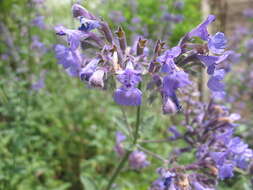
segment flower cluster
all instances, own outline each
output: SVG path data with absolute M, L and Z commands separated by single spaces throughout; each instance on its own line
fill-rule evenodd
M 226 108 L 218 105 L 211 101 L 208 106 L 192 99 L 192 97 L 186 101 L 188 105 L 184 113 L 186 120 L 181 124 L 186 127 L 186 131 L 184 133 L 180 133 L 175 126 L 169 128 L 169 132 L 174 135 L 167 138 L 168 141 L 184 140 L 189 146 L 181 149 L 177 147 L 171 154 L 171 155 L 167 161 L 169 163 L 168 167 L 158 169 L 158 173 L 160 176 L 151 186 L 150 190 L 183 189 L 197 189 L 205 190 L 216 189 L 219 180 L 222 180 L 233 177 L 236 171 L 248 171 L 250 164 L 253 160 L 253 150 L 248 147 L 248 145 L 243 142 L 241 138 L 233 136 L 238 125 L 234 122 L 240 119 L 240 115 L 234 113 L 230 114 Z M 194 151 L 195 151 L 195 161 L 187 165 L 178 165 L 176 159 L 184 153 Z M 194 109 L 192 108 L 198 104 L 199 109 Z
M 80 27 L 77 29 L 68 29 L 63 26 L 59 26 L 55 27 L 56 34 L 60 36 L 65 36 L 69 46 L 59 45 L 55 45 L 56 56 L 59 62 L 67 71 L 72 76 L 78 77 L 92 87 L 106 88 L 105 82 L 112 76 L 116 76 L 117 80 L 121 85 L 114 91 L 114 99 L 116 103 L 126 106 L 139 106 L 142 102 L 142 93 L 138 86 L 141 81 L 142 76 L 150 76 L 151 80 L 161 94 L 162 98 L 164 113 L 173 113 L 180 110 L 180 104 L 177 97 L 177 90 L 191 84 L 187 71 L 182 68 L 193 62 L 197 64 L 201 65 L 201 61 L 207 68 L 207 72 L 210 76 L 207 86 L 214 92 L 224 92 L 224 85 L 221 81 L 226 73 L 224 69 L 219 65 L 227 60 L 232 51 L 225 51 L 227 40 L 224 34 L 219 32 L 212 36 L 207 32 L 207 26 L 215 20 L 215 16 L 211 15 L 202 23 L 183 37 L 177 46 L 170 48 L 166 48 L 165 42 L 157 41 L 152 53 L 148 54 L 145 50 L 149 42 L 140 36 L 131 48 L 127 44 L 125 33 L 121 27 L 115 32 L 116 36 L 113 33 L 106 22 L 101 20 L 81 6 L 75 3 L 72 9 L 74 17 L 80 21 Z M 92 55 L 84 55 L 80 47 L 88 45 L 98 51 Z M 192 43 L 195 36 L 203 40 L 203 44 Z M 212 53 L 215 55 L 208 55 Z
M 227 110 L 211 101 L 208 105 L 196 100 L 187 89 L 195 84 L 194 80 L 189 78 L 194 66 L 205 67 L 209 78 L 207 85 L 215 97 L 224 95 L 225 86 L 222 81 L 235 57 L 235 52 L 226 49 L 228 41 L 224 33 L 218 32 L 211 36 L 207 29 L 208 25 L 215 21 L 215 15 L 210 15 L 200 24 L 182 37 L 178 44 L 173 47 L 168 47 L 165 42 L 158 40 L 154 46 L 150 47 L 149 41 L 141 36 L 136 39 L 135 43 L 131 46 L 127 44 L 125 32 L 120 26 L 114 34 L 105 21 L 97 17 L 78 4 L 74 4 L 72 8 L 73 16 L 80 21 L 80 26 L 76 29 L 69 29 L 62 26 L 55 27 L 56 34 L 66 38 L 67 46 L 59 44 L 55 46 L 56 57 L 68 74 L 78 78 L 90 87 L 98 88 L 106 90 L 110 84 L 114 89 L 113 98 L 116 103 L 123 106 L 138 106 L 136 128 L 132 136 L 131 151 L 124 147 L 124 142 L 129 138 L 120 132 L 116 133 L 116 140 L 115 151 L 123 161 L 118 166 L 123 167 L 124 160 L 128 160 L 132 169 L 139 170 L 149 165 L 147 153 L 163 161 L 169 166 L 158 170 L 160 176 L 151 186 L 150 190 L 185 189 L 196 189 L 209 190 L 215 188 L 218 180 L 232 177 L 238 168 L 246 170 L 253 156 L 252 150 L 239 138 L 233 135 L 237 126 L 234 122 L 240 117 L 235 114 L 229 114 Z M 140 146 L 138 141 L 139 117 L 140 106 L 143 102 L 143 82 L 144 78 L 149 81 L 146 89 L 161 95 L 162 109 L 164 114 L 174 114 L 178 112 L 183 113 L 185 120 L 182 124 L 185 128 L 184 133 L 178 132 L 177 125 L 171 126 L 168 130 L 172 135 L 166 141 L 184 140 L 189 147 L 177 148 L 172 152 L 173 158 L 164 159 Z M 196 151 L 194 163 L 179 166 L 176 160 L 182 153 Z M 111 188 L 115 175 L 110 182 L 107 189 Z M 185 96 L 181 97 L 178 92 L 183 92 Z M 115 83 L 109 83 L 115 79 Z

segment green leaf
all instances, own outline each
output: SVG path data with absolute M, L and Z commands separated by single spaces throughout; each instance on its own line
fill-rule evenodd
M 97 190 L 98 188 L 96 184 L 93 182 L 95 181 L 90 178 L 86 176 L 82 176 L 80 177 L 81 181 L 82 184 L 85 189 L 86 190 Z

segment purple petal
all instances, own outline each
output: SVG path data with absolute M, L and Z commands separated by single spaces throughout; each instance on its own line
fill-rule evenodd
M 213 15 L 209 15 L 207 19 L 190 32 L 188 34 L 189 38 L 196 37 L 198 37 L 202 39 L 203 40 L 207 41 L 209 36 L 209 34 L 207 30 L 207 26 L 211 23 L 215 21 L 216 17 Z
M 142 92 L 137 88 L 131 88 L 129 89 L 122 87 L 118 89 L 117 89 L 114 94 L 114 99 L 116 103 L 125 106 L 137 106 L 141 105 L 142 101 Z

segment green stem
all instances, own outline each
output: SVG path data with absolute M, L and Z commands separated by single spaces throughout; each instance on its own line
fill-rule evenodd
M 129 149 L 125 154 L 123 158 L 121 160 L 119 164 L 115 170 L 105 190 L 110 190 L 114 182 L 118 176 L 120 172 L 124 166 L 131 152 Z
M 113 173 L 112 177 L 111 177 L 105 190 L 110 190 L 114 182 L 119 175 L 119 174 L 123 168 L 125 164 L 128 159 L 128 158 L 132 151 L 131 150 L 127 150 L 117 167 Z M 133 136 L 134 137 L 133 142 L 133 146 L 135 146 L 137 142 L 139 135 L 138 135 L 140 123 L 141 106 L 138 106 L 137 108 L 136 117 L 136 121 L 135 130 Z M 138 87 L 140 90 L 141 88 L 141 82 Z

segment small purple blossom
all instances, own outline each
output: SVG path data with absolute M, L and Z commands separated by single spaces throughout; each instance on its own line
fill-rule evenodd
M 211 89 L 213 91 L 224 91 L 225 87 L 225 85 L 221 82 L 223 79 L 225 75 L 225 71 L 223 70 L 216 70 L 212 76 L 210 78 L 207 85 L 208 85 L 209 89 Z
M 56 34 L 62 36 L 66 35 L 67 36 L 67 40 L 70 47 L 73 51 L 77 49 L 79 47 L 80 43 L 81 40 L 87 38 L 88 36 L 88 35 L 78 30 L 74 30 L 68 29 L 63 26 L 57 26 L 53 29 L 55 29 Z
M 176 66 L 174 60 L 177 57 L 181 54 L 181 48 L 177 46 L 171 49 L 164 52 L 164 54 L 157 58 L 157 61 L 161 63 L 162 65 L 161 71 L 163 72 L 170 73 L 174 72 L 176 70 Z
M 126 137 L 122 132 L 118 131 L 118 133 L 117 131 L 115 135 L 116 139 L 116 144 L 114 148 L 114 149 L 118 156 L 120 156 L 120 157 L 124 155 L 125 151 L 123 147 L 122 142 L 126 140 Z
M 35 27 L 36 26 L 41 29 L 46 29 L 46 26 L 44 22 L 44 16 L 39 16 L 35 17 L 32 21 L 32 23 Z
M 141 104 L 142 100 L 142 93 L 137 87 L 138 84 L 141 80 L 140 72 L 135 70 L 134 70 L 133 66 L 131 62 L 129 62 L 125 70 L 119 74 L 117 78 L 118 80 L 122 85 L 120 88 L 116 89 L 115 93 L 114 94 L 114 98 L 115 102 L 121 105 L 128 106 L 138 106 Z
M 147 162 L 147 157 L 145 153 L 141 151 L 137 150 L 136 150 L 132 152 L 129 157 L 129 165 L 130 165 L 132 169 L 139 170 L 148 166 L 149 164 L 148 160 Z
M 95 29 L 100 27 L 100 25 L 99 21 L 95 20 L 90 20 L 84 17 L 80 17 L 80 22 L 81 26 L 77 29 L 84 32 L 88 32 Z
M 214 36 L 211 36 L 208 40 L 208 47 L 211 52 L 217 54 L 222 54 L 225 50 L 226 46 L 227 48 L 227 43 L 228 41 L 225 36 L 225 34 L 221 32 L 217 32 Z
M 215 21 L 216 17 L 213 15 L 209 15 L 206 20 L 199 25 L 190 32 L 188 33 L 188 37 L 190 38 L 194 37 L 198 37 L 202 39 L 203 40 L 207 41 L 209 37 L 209 34 L 207 28 L 208 25 Z
M 218 167 L 219 173 L 219 178 L 222 180 L 228 178 L 230 178 L 234 176 L 233 172 L 234 168 L 234 165 L 232 164 L 224 164 Z

